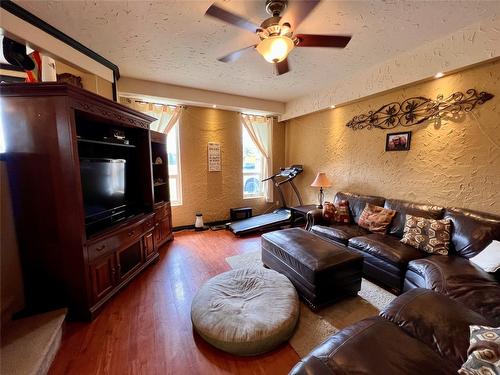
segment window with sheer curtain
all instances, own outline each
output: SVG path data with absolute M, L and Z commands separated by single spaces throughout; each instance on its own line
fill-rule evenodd
M 181 205 L 182 201 L 181 166 L 179 140 L 179 122 L 182 111 L 182 107 L 153 103 L 149 103 L 145 101 L 129 98 L 121 98 L 120 101 L 125 105 L 158 119 L 150 124 L 150 129 L 152 130 L 167 134 L 167 149 L 169 173 L 169 178 L 170 200 L 172 206 Z
M 253 198 L 264 197 L 268 202 L 272 202 L 272 183 L 261 181 L 270 174 L 271 168 L 271 119 L 261 116 L 256 116 L 241 114 L 242 126 L 243 165 L 242 167 L 243 177 L 243 198 Z
M 263 183 L 261 181 L 265 178 L 263 174 L 264 166 L 264 158 L 259 150 L 251 138 L 246 128 L 242 125 L 243 164 L 243 194 L 244 198 L 250 198 L 263 197 L 264 195 Z

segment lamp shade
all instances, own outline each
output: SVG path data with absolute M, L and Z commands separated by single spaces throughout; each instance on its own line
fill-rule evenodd
M 309 186 L 314 187 L 329 187 L 331 186 L 331 182 L 330 181 L 324 172 L 319 172 L 316 177 L 312 184 Z
M 262 40 L 256 47 L 257 51 L 270 63 L 277 63 L 283 61 L 294 47 L 294 43 L 290 37 L 284 36 L 272 36 Z

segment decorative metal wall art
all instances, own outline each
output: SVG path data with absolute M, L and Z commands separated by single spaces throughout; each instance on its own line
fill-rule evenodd
M 464 112 L 470 112 L 479 104 L 483 104 L 495 96 L 486 92 L 478 92 L 474 89 L 468 89 L 465 94 L 461 92 L 456 92 L 444 99 L 442 94 L 435 100 L 423 97 L 413 97 L 400 102 L 392 102 L 381 107 L 377 110 L 356 116 L 345 125 L 353 130 L 378 128 L 383 129 L 392 129 L 399 125 L 407 127 L 419 124 L 427 120 L 438 119 L 446 115 L 457 117 Z

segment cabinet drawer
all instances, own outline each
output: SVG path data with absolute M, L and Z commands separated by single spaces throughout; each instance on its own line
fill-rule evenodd
M 112 238 L 107 238 L 95 243 L 91 244 L 88 245 L 87 250 L 88 248 L 88 253 L 89 261 L 93 261 L 101 256 L 108 254 L 115 248 L 115 242 L 113 238 L 111 237 Z
M 147 232 L 153 229 L 154 227 L 154 217 L 150 217 L 152 218 L 145 220 L 142 226 L 143 228 L 143 232 Z
M 155 220 L 158 221 L 170 215 L 170 204 L 168 203 L 165 204 L 155 209 Z
M 111 252 L 122 248 L 128 246 L 138 240 L 143 234 L 143 223 L 137 223 L 116 232 L 107 237 L 87 243 L 88 255 L 89 261 L 92 261 Z

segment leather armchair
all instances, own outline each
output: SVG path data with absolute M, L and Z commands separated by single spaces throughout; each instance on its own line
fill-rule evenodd
M 473 324 L 478 325 L 491 325 L 491 321 L 485 317 L 471 310 L 462 304 L 444 295 L 425 289 L 415 289 L 400 296 L 381 312 L 380 316 L 396 324 L 409 335 L 418 339 L 437 353 L 442 357 L 452 361 L 458 370 L 466 360 L 469 343 L 469 326 Z
M 429 347 L 407 334 L 395 324 L 379 316 L 375 316 L 361 321 L 342 330 L 329 338 L 300 361 L 291 371 L 288 375 L 329 375 L 333 374 L 344 375 L 352 374 L 363 375 L 419 375 L 423 374 L 444 375 L 457 374 L 454 365 L 443 359 Z
M 365 319 L 341 330 L 313 350 L 292 369 L 290 375 L 355 374 L 386 375 L 455 374 L 465 361 L 469 344 L 469 325 L 490 325 L 491 321 L 448 297 L 426 289 L 414 289 L 395 299 L 379 316 Z
M 464 258 L 457 256 L 432 255 L 432 256 L 410 262 L 406 273 L 404 290 L 409 290 L 416 287 L 431 289 L 455 299 L 469 308 L 492 320 L 496 326 L 500 325 L 500 285 L 492 274 L 487 273 Z
M 305 229 L 309 231 L 311 230 L 312 226 L 317 225 L 326 225 L 326 224 L 323 219 L 322 210 L 323 209 L 316 209 L 309 211 L 306 215 L 306 225 Z

